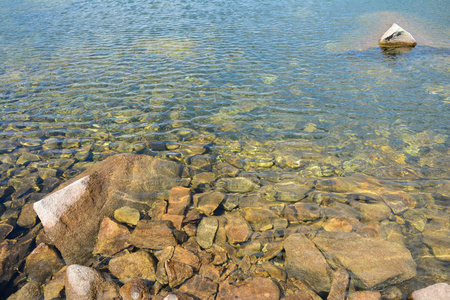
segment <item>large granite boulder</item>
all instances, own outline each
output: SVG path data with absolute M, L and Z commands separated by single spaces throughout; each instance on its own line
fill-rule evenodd
M 417 43 L 410 33 L 405 30 L 398 25 L 394 23 L 382 36 L 379 41 L 379 45 L 384 48 L 389 47 L 413 47 L 417 45 Z
M 354 283 L 358 288 L 365 289 L 373 289 L 382 288 L 392 284 L 396 284 L 412 278 L 416 275 L 416 265 L 408 249 L 398 244 L 381 239 L 365 237 L 359 235 L 355 233 L 341 232 L 321 232 L 312 240 L 320 250 L 327 258 L 327 260 L 334 268 L 343 267 L 352 275 Z
M 90 257 L 95 244 L 100 224 L 105 216 L 112 218 L 115 210 L 120 207 L 127 206 L 139 209 L 148 209 L 160 192 L 167 192 L 173 187 L 181 184 L 184 168 L 176 163 L 144 155 L 126 154 L 120 154 L 108 158 L 64 184 L 57 190 L 34 204 L 34 208 L 40 219 L 48 236 L 61 253 L 67 264 L 84 264 Z
M 297 233 L 291 235 L 285 240 L 284 245 L 286 255 L 285 262 L 287 273 L 292 276 L 308 284 L 315 292 L 329 292 L 331 287 L 331 280 L 332 270 L 325 258 L 310 239 L 309 239 L 303 234 Z

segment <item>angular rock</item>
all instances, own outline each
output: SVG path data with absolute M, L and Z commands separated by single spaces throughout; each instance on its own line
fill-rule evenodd
M 251 227 L 246 220 L 240 217 L 230 217 L 228 218 L 227 219 L 227 223 L 225 227 L 226 235 L 229 243 L 233 245 L 233 244 L 245 242 L 249 239 L 252 233 L 253 232 Z
M 119 292 L 123 300 L 149 300 L 151 299 L 151 295 L 149 290 L 145 283 L 142 279 L 134 279 L 123 286 L 121 287 Z
M 417 209 L 410 209 L 403 213 L 403 216 L 408 223 L 419 231 L 422 232 L 424 229 L 427 223 L 427 218 L 426 214 L 422 211 Z
M 136 226 L 138 222 L 140 219 L 140 214 L 138 209 L 132 208 L 128 206 L 124 206 L 119 208 L 114 211 L 114 217 L 117 221 L 121 223 L 125 223 L 131 225 Z
M 12 218 L 11 221 L 6 220 L 1 222 L 0 225 L 0 243 L 13 231 L 15 227 L 15 223 Z
M 26 284 L 18 291 L 14 294 L 7 298 L 7 300 L 38 300 L 42 299 L 43 292 L 42 287 L 42 283 L 38 281 L 31 281 Z
M 407 195 L 403 193 L 386 193 L 381 195 L 384 201 L 392 210 L 396 215 L 402 214 L 404 212 L 409 209 L 408 205 L 407 204 Z
M 406 31 L 398 25 L 395 22 L 382 36 L 379 40 L 379 46 L 384 48 L 389 47 L 413 47 L 417 45 L 417 43 L 410 33 Z
M 182 292 L 200 299 L 212 299 L 217 292 L 218 284 L 204 277 L 199 275 L 195 275 L 195 276 L 186 281 L 179 289 Z
M 106 256 L 110 256 L 130 246 L 128 242 L 131 235 L 130 232 L 126 226 L 118 224 L 109 218 L 105 217 L 100 225 L 99 233 L 98 234 L 97 243 L 94 249 L 94 254 L 100 254 Z
M 327 298 L 327 300 L 345 300 L 346 296 L 346 293 L 349 282 L 349 274 L 345 271 L 346 270 L 342 268 L 333 272 L 332 278 L 332 282 L 330 292 Z
M 226 195 L 220 192 L 215 191 L 213 192 L 208 192 L 200 194 L 195 194 L 193 200 L 194 204 L 200 212 L 206 215 L 212 215 L 215 210 L 217 209 L 224 199 Z
M 119 290 L 120 289 L 119 285 L 114 282 L 110 281 L 104 281 L 100 286 L 97 292 L 97 299 L 95 300 L 123 300 L 120 295 Z
M 178 262 L 183 263 L 190 266 L 196 271 L 198 271 L 200 267 L 200 260 L 197 255 L 196 255 L 192 252 L 180 246 L 175 246 L 173 255 L 171 259 Z
M 139 278 L 151 281 L 155 281 L 156 277 L 156 262 L 152 256 L 148 253 L 144 251 L 140 251 L 131 253 L 111 259 L 108 266 L 110 272 L 121 281 L 125 283 L 133 279 Z
M 296 211 L 296 215 L 295 217 L 300 221 L 304 222 L 316 220 L 320 217 L 320 208 L 317 204 L 313 203 L 307 203 L 297 202 L 294 206 L 294 207 Z
M 183 215 L 186 209 L 189 205 L 191 201 L 190 189 L 183 187 L 173 187 L 170 192 L 168 202 L 167 214 L 174 215 Z
M 219 287 L 219 291 L 216 297 L 216 300 L 241 299 L 264 300 L 278 300 L 280 297 L 280 291 L 278 287 L 271 279 L 258 277 L 252 277 L 254 278 L 249 278 L 238 284 L 234 285 L 231 284 L 227 281 L 221 283 Z
M 194 272 L 192 267 L 183 263 L 178 262 L 173 260 L 168 260 L 166 261 L 165 262 L 165 268 L 167 275 L 170 287 L 173 288 L 181 284 L 194 275 Z
M 386 204 L 382 203 L 374 203 L 372 204 L 364 203 L 356 201 L 352 201 L 351 206 L 362 213 L 366 221 L 381 221 L 385 219 L 387 219 L 392 215 L 392 211 L 391 210 Z
M 432 249 L 433 253 L 437 259 L 444 261 L 450 261 L 450 221 L 447 219 L 439 220 L 441 219 L 434 219 L 427 223 L 422 234 L 424 243 L 428 245 Z
M 169 246 L 174 246 L 178 244 L 173 232 L 174 228 L 171 221 L 160 221 L 140 220 L 138 223 L 129 240 L 129 243 L 139 248 L 145 248 L 149 249 L 158 250 L 163 249 Z
M 207 249 L 211 247 L 213 243 L 218 227 L 219 223 L 217 218 L 213 217 L 207 217 L 202 219 L 197 229 L 197 242 L 203 249 Z
M 356 286 L 362 289 L 382 288 L 392 284 L 396 284 L 412 278 L 416 275 L 416 265 L 408 249 L 398 244 L 379 239 L 363 237 L 355 233 L 339 232 L 321 232 L 312 240 L 316 245 L 327 258 L 330 263 L 336 267 L 343 266 L 348 272 L 352 274 Z
M 353 225 L 355 225 L 359 224 L 359 221 L 355 219 L 352 219 L 344 217 L 337 217 L 335 218 L 327 219 L 322 226 L 326 231 L 333 232 L 350 232 L 355 229 Z
M 67 267 L 68 266 L 65 266 L 61 269 L 55 274 L 53 276 L 49 283 L 46 284 L 44 288 L 44 298 L 46 299 L 50 299 L 59 298 L 62 296 L 62 292 L 64 289 L 65 283 L 64 285 L 64 280 Z
M 104 280 L 102 276 L 95 269 L 84 266 L 78 265 L 71 265 L 66 269 L 65 280 L 65 291 L 67 300 L 93 300 L 97 298 L 97 291 L 100 287 Z
M 450 296 L 450 285 L 446 283 L 438 283 L 427 287 L 413 292 L 408 298 L 408 300 L 432 300 L 430 299 L 437 300 L 448 300 Z
M 184 220 L 184 216 L 182 215 L 175 215 L 163 214 L 160 219 L 163 221 L 170 221 L 175 228 L 175 229 L 179 230 L 182 228 L 182 224 Z
M 278 218 L 275 213 L 271 210 L 263 208 L 245 208 L 244 210 L 245 214 L 244 218 L 247 220 L 255 231 L 263 231 L 268 230 L 273 228 L 273 226 L 274 220 Z
M 159 192 L 166 191 L 180 183 L 183 168 L 175 163 L 144 155 L 123 154 L 110 157 L 62 185 L 59 189 L 34 204 L 34 208 L 44 226 L 46 233 L 60 251 L 67 264 L 86 262 L 91 256 L 100 224 L 104 216 L 112 217 L 114 210 L 120 207 L 128 205 L 145 209 L 151 205 Z
M 63 267 L 63 263 L 60 257 L 56 251 L 52 247 L 45 244 L 41 243 L 27 256 L 25 265 L 29 278 L 38 281 L 42 281 L 59 271 Z
M 304 234 L 299 234 L 292 234 L 284 241 L 284 246 L 286 253 L 285 265 L 288 275 L 292 276 L 306 283 L 315 291 L 319 293 L 322 292 L 329 292 L 331 287 L 331 278 L 332 270 L 322 254 L 316 247 L 312 241 L 307 238 Z

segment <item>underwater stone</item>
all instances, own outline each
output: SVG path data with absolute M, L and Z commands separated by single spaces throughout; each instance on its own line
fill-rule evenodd
M 151 295 L 149 290 L 147 286 L 144 281 L 144 280 L 137 278 L 127 283 L 123 286 L 120 288 L 119 293 L 123 300 L 149 300 L 151 299 Z
M 423 238 L 424 243 L 428 245 L 432 249 L 433 253 L 437 259 L 445 261 L 450 261 L 450 221 L 443 219 L 434 219 L 425 225 L 424 231 L 422 232 Z
M 155 259 L 148 253 L 144 251 L 140 251 L 131 253 L 111 259 L 108 266 L 110 272 L 122 282 L 126 283 L 135 278 L 141 278 L 145 280 L 153 281 L 156 279 L 156 275 L 155 271 L 156 265 Z
M 109 218 L 105 217 L 100 225 L 97 241 L 93 254 L 101 254 L 105 256 L 112 255 L 121 250 L 127 248 L 130 244 L 127 242 L 130 237 L 130 232 L 126 226 L 118 224 Z
M 171 221 L 158 221 L 142 220 L 138 222 L 138 223 L 129 240 L 129 243 L 139 248 L 158 249 L 163 249 L 169 246 L 174 246 L 178 244 L 174 236 L 173 230 L 175 229 Z
M 254 182 L 244 177 L 238 177 L 234 178 L 224 178 L 217 181 L 216 186 L 223 189 L 228 192 L 233 193 L 245 193 L 253 191 L 257 186 Z
M 231 218 L 227 218 L 227 223 L 225 227 L 226 234 L 228 239 L 228 242 L 231 244 L 246 242 L 250 237 L 252 233 L 252 229 L 246 220 L 240 217 L 229 217 Z
M 226 194 L 216 191 L 213 192 L 208 192 L 194 195 L 194 199 L 193 200 L 194 204 L 200 212 L 206 215 L 212 215 L 215 210 L 217 209 L 224 199 Z
M 89 267 L 78 265 L 71 265 L 66 269 L 65 280 L 65 286 L 66 296 L 68 300 L 91 300 L 96 299 L 97 291 L 104 280 L 100 273 L 94 269 Z
M 218 285 L 209 279 L 199 275 L 195 275 L 195 276 L 186 281 L 179 289 L 182 292 L 200 299 L 214 299 L 214 295 L 217 293 Z
M 240 299 L 267 300 L 275 300 L 280 298 L 280 291 L 278 287 L 271 279 L 267 278 L 257 277 L 253 277 L 245 280 L 238 285 L 233 284 L 233 282 L 225 281 L 220 284 L 218 293 L 216 298 L 217 300 Z
M 41 242 L 27 257 L 26 260 L 26 268 L 29 278 L 34 279 L 32 280 L 42 281 L 54 274 L 62 268 L 63 264 L 61 259 L 56 251 L 50 246 Z
M 410 33 L 405 30 L 395 23 L 382 35 L 382 36 L 379 40 L 379 47 L 413 47 L 417 45 L 417 43 Z
M 433 285 L 432 285 L 414 292 L 408 297 L 408 300 L 431 300 L 429 299 L 438 300 L 447 300 L 449 299 L 450 291 L 450 285 L 446 283 L 438 283 Z
M 219 223 L 217 218 L 213 217 L 207 217 L 202 219 L 197 229 L 197 242 L 203 249 L 207 249 L 211 247 L 213 243 L 218 227 Z
M 127 223 L 127 224 L 136 226 L 140 219 L 140 214 L 138 210 L 127 206 L 124 206 L 119 208 L 114 211 L 114 217 L 118 222 L 123 223 Z

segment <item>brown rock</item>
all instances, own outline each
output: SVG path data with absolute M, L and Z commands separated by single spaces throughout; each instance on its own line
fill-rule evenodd
M 61 259 L 56 251 L 52 247 L 45 244 L 41 243 L 27 256 L 25 265 L 29 277 L 34 280 L 38 281 L 42 281 L 54 274 L 62 268 L 63 264 Z
M 49 283 L 45 285 L 44 290 L 44 298 L 46 299 L 50 299 L 59 298 L 62 296 L 62 292 L 64 289 L 65 284 L 64 281 L 66 270 L 68 266 L 65 266 L 62 268 L 55 274 L 53 276 Z
M 336 218 L 331 218 L 326 220 L 322 225 L 325 230 L 331 232 L 349 232 L 357 228 L 353 228 L 352 224 L 359 224 L 359 221 L 355 219 L 351 219 L 344 217 L 334 217 Z
M 114 217 L 117 221 L 121 223 L 125 223 L 131 225 L 136 226 L 138 222 L 140 219 L 140 214 L 138 209 L 132 208 L 128 206 L 124 206 L 119 208 L 114 211 Z
M 332 270 L 322 254 L 316 247 L 313 242 L 308 239 L 304 234 L 291 234 L 285 241 L 284 246 L 286 253 L 286 258 L 285 263 L 288 274 L 308 284 L 315 292 L 326 292 L 330 291 L 331 285 L 331 278 Z
M 217 218 L 213 217 L 207 217 L 202 219 L 197 229 L 197 242 L 203 249 L 207 249 L 211 247 L 213 243 L 218 227 L 219 223 Z
M 215 294 L 217 293 L 218 285 L 210 280 L 199 275 L 195 275 L 195 276 L 185 282 L 179 289 L 182 292 L 201 299 L 214 299 Z
M 408 202 L 408 195 L 404 193 L 398 192 L 396 193 L 385 193 L 381 195 L 384 201 L 391 209 L 396 215 L 400 215 L 401 214 L 409 208 L 407 204 Z
M 255 231 L 263 231 L 268 230 L 273 228 L 273 226 L 274 220 L 278 218 L 274 212 L 268 209 L 262 208 L 245 208 L 245 218 L 250 224 Z
M 100 254 L 106 256 L 110 256 L 130 246 L 128 242 L 131 235 L 127 227 L 119 224 L 107 217 L 105 217 L 100 225 L 99 233 L 98 234 L 97 243 L 94 250 L 93 254 Z
M 425 225 L 424 231 L 422 233 L 424 242 L 432 249 L 433 253 L 437 259 L 444 261 L 450 261 L 450 223 L 449 219 L 444 220 L 434 219 Z
M 67 300 L 92 300 L 97 298 L 97 292 L 99 288 L 104 281 L 103 277 L 95 269 L 79 265 L 71 265 L 66 269 L 65 280 L 65 291 Z
M 150 300 L 151 298 L 150 292 L 144 281 L 141 279 L 135 279 L 131 281 L 130 281 L 120 288 L 119 292 L 123 300 Z
M 198 257 L 192 252 L 180 246 L 176 246 L 172 257 L 171 259 L 178 262 L 183 263 L 190 266 L 196 271 L 198 271 L 200 267 L 200 261 Z
M 266 300 L 278 300 L 280 297 L 280 291 L 278 287 L 271 279 L 258 277 L 249 278 L 238 284 L 234 285 L 231 284 L 227 281 L 221 283 L 219 287 L 219 291 L 216 298 L 218 300 L 239 299 Z
M 171 221 L 176 230 L 181 230 L 184 217 L 183 215 L 175 215 L 163 214 L 160 219 L 164 221 Z
M 173 232 L 174 228 L 171 221 L 160 221 L 140 220 L 138 223 L 129 240 L 129 243 L 139 248 L 146 248 L 156 250 L 163 249 L 169 246 L 174 246 L 178 244 L 174 236 Z
M 114 282 L 110 281 L 104 281 L 100 286 L 97 292 L 97 296 L 96 300 L 122 300 L 122 299 L 119 292 L 120 286 Z
M 165 268 L 167 275 L 170 287 L 173 288 L 181 284 L 194 275 L 193 268 L 190 266 L 173 260 L 169 260 L 165 262 Z
M 231 218 L 227 218 L 227 223 L 225 227 L 227 239 L 230 244 L 233 244 L 245 242 L 249 239 L 252 233 L 253 232 L 251 227 L 246 220 L 240 217 L 229 217 Z
M 300 221 L 304 222 L 316 220 L 320 217 L 320 208 L 317 204 L 313 203 L 308 203 L 298 202 L 294 204 L 294 206 L 296 213 L 295 217 Z
M 42 287 L 42 283 L 38 281 L 31 281 L 26 284 L 18 291 L 14 294 L 7 298 L 7 300 L 39 300 L 41 299 L 43 294 Z
M 215 266 L 210 264 L 202 264 L 200 268 L 199 275 L 210 280 L 214 282 L 216 282 L 219 280 L 222 269 L 222 267 Z
M 84 263 L 91 257 L 100 224 L 105 216 L 112 217 L 114 210 L 128 204 L 131 198 L 135 207 L 141 209 L 148 209 L 156 198 L 158 193 L 165 191 L 180 183 L 183 168 L 175 163 L 144 155 L 122 154 L 109 157 L 73 179 L 65 183 L 57 190 L 33 205 L 45 229 L 46 233 L 53 241 L 67 263 Z
M 346 296 L 346 293 L 349 282 L 349 275 L 346 271 L 346 270 L 342 268 L 333 272 L 332 277 L 332 283 L 329 295 L 328 294 L 327 300 L 345 300 Z
M 153 257 L 148 253 L 144 251 L 140 251 L 132 253 L 126 254 L 122 256 L 116 257 L 110 260 L 108 268 L 113 275 L 125 283 L 133 279 L 138 278 L 151 281 L 155 281 L 156 277 L 155 269 L 156 263 Z
M 1 222 L 0 225 L 0 243 L 13 231 L 15 227 L 14 225 L 15 222 L 11 222 L 12 220 L 10 219 L 11 221 L 6 220 Z M 9 224 L 12 223 L 14 223 L 13 224 Z
M 381 300 L 381 294 L 380 292 L 372 291 L 361 291 L 357 292 L 354 292 L 348 295 L 347 300 Z
M 17 221 L 17 225 L 24 228 L 30 228 L 34 227 L 36 223 L 37 215 L 33 208 L 33 204 L 27 204 L 22 207 L 22 208 L 21 212 Z
M 226 195 L 220 192 L 215 191 L 213 192 L 208 192 L 194 195 L 193 200 L 194 204 L 200 212 L 206 215 L 212 215 L 213 213 L 222 202 Z
M 169 195 L 167 213 L 171 215 L 184 215 L 184 213 L 186 209 L 189 205 L 191 200 L 190 190 L 188 188 L 182 187 L 175 187 L 173 188 L 172 188 Z
M 183 227 L 183 231 L 187 233 L 186 234 L 190 237 L 195 236 L 197 232 L 197 226 L 193 224 L 187 224 Z
M 287 277 L 286 271 L 276 266 L 272 263 L 267 261 L 261 263 L 262 268 L 270 275 L 270 277 L 275 279 L 279 281 L 286 281 Z
M 281 299 L 283 300 L 322 300 L 322 298 L 320 297 L 312 291 L 308 289 L 304 290 L 301 290 L 294 295 L 284 298 Z
M 339 232 L 320 232 L 313 240 L 313 241 L 326 257 L 331 264 L 337 267 L 342 265 L 352 276 L 356 286 L 362 289 L 381 288 L 392 284 L 396 284 L 412 278 L 416 275 L 416 265 L 409 251 L 403 246 L 380 239 L 365 237 L 355 233 Z
M 383 203 L 371 203 L 373 204 L 364 203 L 356 201 L 351 202 L 351 206 L 359 211 L 364 215 L 364 219 L 367 221 L 381 221 L 387 219 L 391 217 L 392 213 L 391 209 L 385 204 Z

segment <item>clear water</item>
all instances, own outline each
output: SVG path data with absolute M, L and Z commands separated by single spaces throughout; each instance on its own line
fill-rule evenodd
M 401 183 L 407 189 L 441 194 L 445 200 L 440 209 L 447 215 L 450 172 L 449 145 L 450 66 L 448 1 L 295 1 L 291 0 L 193 1 L 96 0 L 84 1 L 58 0 L 2 0 L 0 4 L 0 124 L 1 186 L 5 188 L 13 184 L 27 166 L 59 170 L 55 176 L 60 179 L 73 177 L 94 162 L 112 153 L 131 152 L 165 156 L 189 164 L 188 154 L 160 149 L 158 142 L 204 145 L 222 160 L 242 162 L 246 171 L 263 173 L 295 173 L 306 177 L 343 176 L 360 173 Z M 414 35 L 419 44 L 416 48 L 399 54 L 382 52 L 377 46 L 377 40 L 394 21 Z M 293 170 L 275 165 L 271 168 L 261 168 L 265 162 L 298 152 L 302 154 L 303 167 Z M 30 165 L 17 163 L 17 158 L 25 152 L 36 154 L 40 157 Z M 29 199 L 3 199 L 7 207 L 20 207 Z

